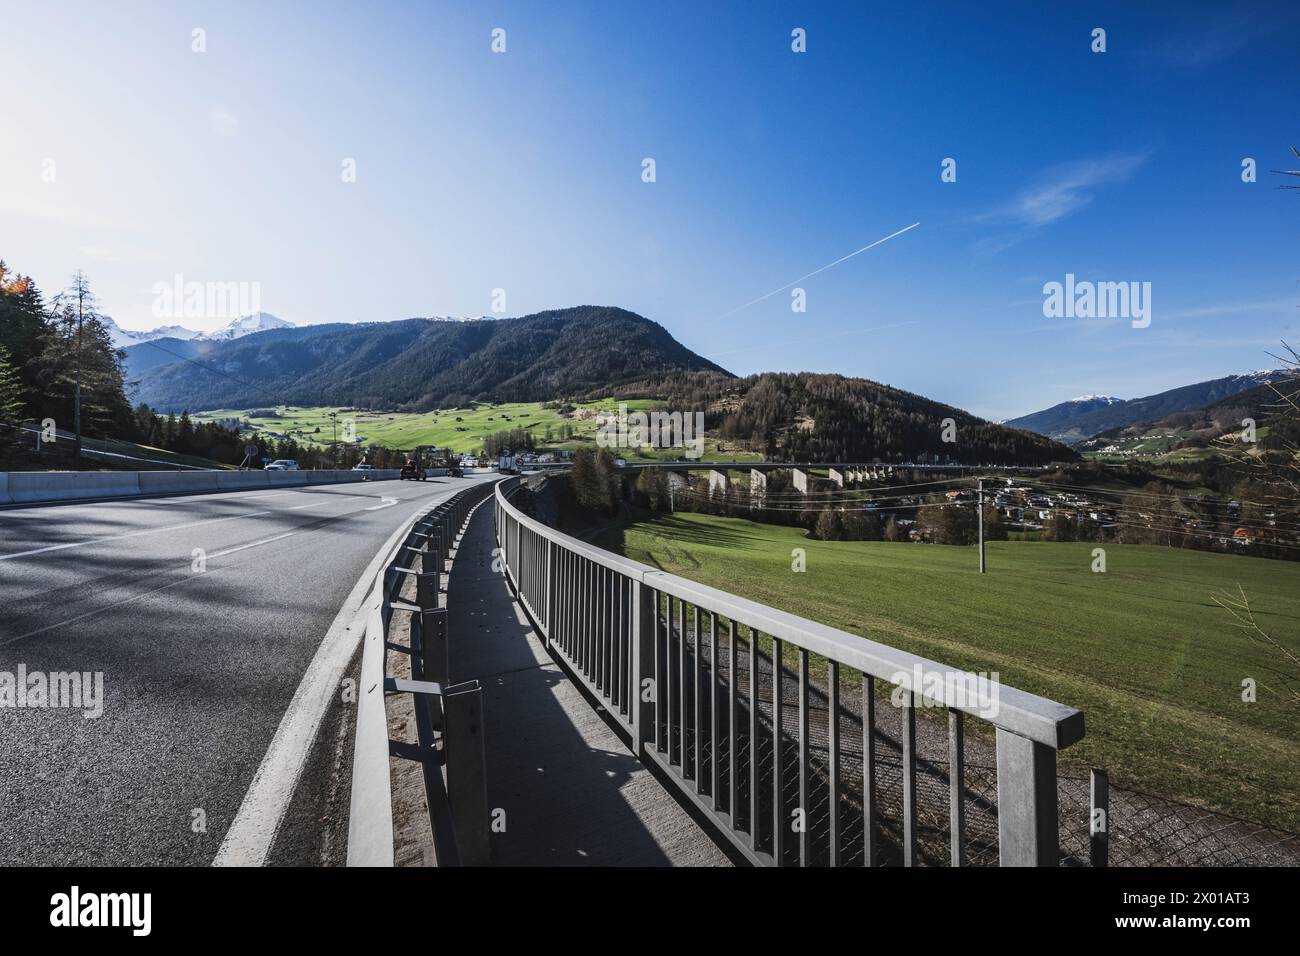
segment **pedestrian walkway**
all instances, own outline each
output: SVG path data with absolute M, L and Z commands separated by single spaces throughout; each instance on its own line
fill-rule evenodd
M 496 865 L 608 865 L 728 866 L 730 861 L 713 840 L 649 772 L 548 653 L 512 595 L 504 573 L 492 571 L 494 536 L 491 501 L 476 510 L 457 550 L 448 585 L 451 676 L 455 682 L 477 679 L 482 684 L 489 814 L 494 821 L 493 858 Z

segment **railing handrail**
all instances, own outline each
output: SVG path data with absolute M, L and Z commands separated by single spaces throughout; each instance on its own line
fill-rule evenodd
M 1084 714 L 1073 707 L 990 680 L 981 684 L 997 705 L 997 714 L 991 717 L 978 701 L 966 701 L 948 693 L 954 683 L 950 677 L 959 669 L 693 581 L 611 553 L 558 531 L 516 509 L 508 497 L 519 487 L 517 478 L 507 478 L 495 484 L 496 501 L 514 520 L 540 536 L 589 560 L 664 593 L 721 614 L 758 631 L 894 684 L 900 674 L 912 680 L 919 672 L 922 676 L 921 686 L 912 688 L 916 694 L 989 723 L 1008 732 L 1055 749 L 1062 749 L 1080 740 L 1084 732 Z M 926 687 L 941 687 L 941 694 L 928 693 Z M 978 675 L 961 670 L 972 679 Z

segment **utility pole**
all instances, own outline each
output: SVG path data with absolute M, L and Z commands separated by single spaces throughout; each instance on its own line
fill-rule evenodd
M 984 504 L 983 487 L 983 477 L 977 479 L 978 544 L 979 552 L 979 574 L 986 573 L 983 508 Z

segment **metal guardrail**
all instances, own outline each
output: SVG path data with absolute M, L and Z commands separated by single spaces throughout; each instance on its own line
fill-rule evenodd
M 964 863 L 964 721 L 985 720 L 996 732 L 998 845 L 1000 865 L 1055 866 L 1059 864 L 1056 751 L 1080 740 L 1084 732 L 1082 712 L 996 682 L 984 682 L 978 701 L 963 692 L 975 675 L 625 559 L 556 531 L 519 511 L 510 501 L 520 482 L 511 478 L 496 484 L 495 515 L 498 541 L 509 580 L 545 640 L 630 737 L 638 757 L 661 768 L 749 861 L 762 865 L 842 865 L 852 858 L 876 866 L 889 837 L 905 866 L 917 863 L 917 706 L 947 706 L 950 863 Z M 890 829 L 880 814 L 877 790 L 876 681 L 904 688 L 900 737 L 902 820 Z M 860 711 L 850 706 L 844 688 L 860 695 Z
M 463 490 L 417 518 L 382 573 L 368 619 L 362 668 L 362 693 L 358 716 L 349 853 L 349 865 L 393 865 L 393 827 L 388 761 L 390 755 L 421 762 L 437 865 L 487 865 L 490 856 L 481 691 L 478 681 L 450 683 L 447 609 L 441 598 L 440 579 L 445 570 L 448 554 L 462 533 L 472 510 L 492 493 L 493 484 L 486 482 Z M 396 694 L 414 695 L 417 744 L 389 740 L 384 698 Z M 409 643 L 406 647 L 388 640 L 394 613 L 409 614 Z M 411 678 L 390 677 L 389 653 L 408 654 Z M 416 580 L 416 598 L 413 602 L 401 596 L 408 576 Z M 383 696 L 372 693 L 382 683 Z

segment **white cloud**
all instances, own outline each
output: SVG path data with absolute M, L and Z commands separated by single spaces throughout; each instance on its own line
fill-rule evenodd
M 1126 181 L 1148 158 L 1148 152 L 1068 163 L 1054 168 L 1035 186 L 1023 192 L 1010 205 L 989 217 L 1031 226 L 1041 226 L 1055 222 L 1087 206 L 1092 200 L 1098 186 Z

